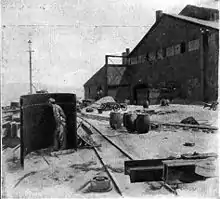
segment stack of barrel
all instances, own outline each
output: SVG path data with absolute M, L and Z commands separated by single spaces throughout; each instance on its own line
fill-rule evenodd
M 20 137 L 19 132 L 20 127 L 20 123 L 19 123 L 15 121 L 11 121 L 13 122 L 8 122 L 5 124 L 4 124 L 3 128 L 5 128 L 5 132 L 4 133 L 6 137 L 17 138 L 15 137 Z
M 139 134 L 146 133 L 149 131 L 150 127 L 150 119 L 149 115 L 145 113 L 141 113 L 133 112 L 130 111 L 123 114 L 119 112 L 111 112 L 110 115 L 110 121 L 109 119 L 110 125 L 114 130 L 119 129 L 122 127 L 122 123 L 129 133 L 133 133 L 136 132 Z

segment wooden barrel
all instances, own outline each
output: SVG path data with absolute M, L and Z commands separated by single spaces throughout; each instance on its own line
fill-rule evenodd
M 146 133 L 149 131 L 150 125 L 150 119 L 149 115 L 145 113 L 146 114 L 141 113 L 143 114 L 139 114 L 137 115 L 136 124 L 136 129 L 139 134 Z
M 124 121 L 124 125 L 128 132 L 134 132 L 136 130 L 135 123 L 137 116 L 137 114 L 133 112 L 129 112 L 124 114 L 124 119 L 123 117 Z
M 127 115 L 131 113 L 132 112 L 125 112 L 123 115 L 123 125 L 126 129 L 126 119 Z
M 123 120 L 122 114 L 119 112 L 111 112 L 110 115 L 110 119 L 109 121 L 110 125 L 113 129 L 117 129 L 121 128 Z
M 18 126 L 16 122 L 11 122 L 11 137 L 13 138 L 17 137 L 18 130 Z

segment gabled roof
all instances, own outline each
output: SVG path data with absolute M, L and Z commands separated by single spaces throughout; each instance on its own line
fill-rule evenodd
M 209 20 L 215 18 L 213 17 L 217 17 L 218 20 L 219 18 L 219 10 L 217 9 L 210 8 L 204 7 L 200 7 L 193 5 L 188 5 L 178 14 L 181 15 L 187 16 L 200 19 L 205 20 Z M 216 5 L 217 7 L 217 3 L 216 1 Z
M 146 34 L 141 40 L 130 53 L 128 56 L 132 55 L 135 50 L 139 47 L 144 39 L 147 38 L 150 32 L 155 29 L 160 22 L 162 18 L 166 16 L 169 17 L 184 21 L 188 22 L 189 23 L 193 23 L 193 24 L 205 27 L 214 29 L 219 30 L 219 21 L 211 21 L 203 20 L 186 16 L 181 15 L 169 14 L 163 13 L 163 14 L 159 20 L 155 22 Z
M 96 73 L 92 75 L 90 79 L 88 79 L 86 83 L 83 85 L 84 87 L 91 84 L 95 82 L 96 78 L 96 76 L 100 73 L 105 69 L 105 65 L 103 65 L 99 70 L 95 72 Z
M 207 26 L 206 27 L 215 29 L 219 30 L 219 22 L 217 21 L 211 21 L 203 20 L 191 17 L 181 15 L 169 14 L 165 14 L 165 15 L 176 18 L 182 20 L 192 23 L 203 26 Z

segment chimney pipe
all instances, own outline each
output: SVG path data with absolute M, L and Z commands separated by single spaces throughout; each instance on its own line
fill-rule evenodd
M 126 63 L 126 59 L 127 61 L 126 56 L 126 52 L 123 52 L 122 55 L 122 64 L 125 65 Z
M 126 55 L 128 56 L 130 52 L 130 49 L 128 48 L 126 48 Z
M 163 11 L 161 10 L 157 10 L 156 13 L 156 21 L 157 21 L 162 17 L 163 13 Z

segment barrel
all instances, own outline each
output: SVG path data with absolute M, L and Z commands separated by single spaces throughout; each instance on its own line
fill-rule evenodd
M 146 133 L 149 131 L 150 125 L 150 118 L 148 114 L 145 114 L 141 113 L 143 114 L 139 114 L 137 115 L 136 124 L 136 129 L 139 134 Z
M 128 112 L 124 114 L 124 119 L 123 117 L 124 123 L 124 125 L 128 132 L 134 132 L 136 129 L 135 123 L 137 116 L 137 114 L 133 112 Z
M 18 129 L 18 124 L 15 122 L 11 122 L 11 137 L 13 138 L 17 137 Z
M 77 141 L 76 118 L 76 95 L 68 93 L 44 93 L 40 94 L 25 95 L 20 97 L 21 117 L 21 130 L 20 134 L 21 138 L 21 149 L 25 151 L 26 154 L 32 151 L 50 147 L 53 143 L 54 133 L 56 126 L 52 108 L 48 103 L 48 98 L 54 98 L 56 102 L 63 110 L 66 116 L 66 125 L 67 129 L 66 140 L 67 140 L 66 147 L 68 149 L 77 148 Z
M 117 129 L 121 128 L 123 122 L 123 118 L 121 113 L 119 112 L 112 112 L 110 113 L 110 117 L 109 121 L 110 125 L 113 129 Z

